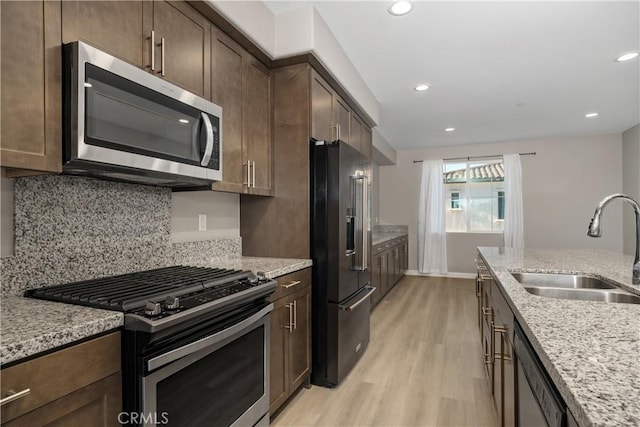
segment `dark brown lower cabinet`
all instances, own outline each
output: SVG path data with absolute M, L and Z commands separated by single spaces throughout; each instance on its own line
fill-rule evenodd
M 404 236 L 389 241 L 378 244 L 372 247 L 371 268 L 371 281 L 376 290 L 371 297 L 371 303 L 372 309 L 404 275 L 407 270 L 408 264 L 408 237 Z
M 311 268 L 303 270 L 278 278 L 278 288 L 271 298 L 275 306 L 271 316 L 270 357 L 270 414 L 273 415 L 301 385 L 307 383 L 310 375 L 311 361 Z
M 476 280 L 476 295 L 478 299 L 478 315 L 483 353 L 483 360 L 497 413 L 500 427 L 507 427 L 515 426 L 516 422 L 515 408 L 516 404 L 515 395 L 516 391 L 515 382 L 515 355 L 513 351 L 514 321 L 513 313 L 486 266 L 478 257 L 477 264 L 478 272 Z
M 118 416 L 122 409 L 121 343 L 119 332 L 107 335 L 0 370 L 3 398 L 9 394 L 29 389 L 31 391 L 23 397 L 2 405 L 2 426 L 32 426 L 39 425 L 72 427 L 77 426 L 119 426 Z

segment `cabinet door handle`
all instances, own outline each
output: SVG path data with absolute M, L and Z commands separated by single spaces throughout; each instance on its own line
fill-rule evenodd
M 256 187 L 255 180 L 256 166 L 256 162 L 254 161 L 252 161 L 252 187 L 254 188 Z
M 508 333 L 508 329 L 503 326 L 498 326 L 492 325 L 493 330 L 494 334 L 499 332 L 501 341 L 500 343 L 501 349 L 500 353 L 494 354 L 494 360 L 498 360 L 511 361 L 511 357 L 505 351 L 505 339 L 504 335 Z
M 165 77 L 165 39 L 163 38 L 161 38 L 161 44 L 160 42 L 161 50 L 161 68 L 160 72 L 161 76 Z
M 30 388 L 25 389 L 19 392 L 8 391 L 8 396 L 4 397 L 5 398 L 0 399 L 0 406 L 4 405 L 8 403 L 19 399 L 23 397 L 24 397 L 30 393 Z
M 247 168 L 247 178 L 246 182 L 243 182 L 244 185 L 248 185 L 246 186 L 249 187 L 251 186 L 251 174 L 250 170 L 251 166 L 251 161 L 249 160 L 248 159 L 246 164 Z M 244 167 L 244 162 L 243 165 Z
M 289 322 L 286 326 L 285 324 L 285 328 L 291 332 L 293 329 L 293 304 L 291 303 L 287 303 L 286 306 L 289 312 Z
M 480 285 L 482 282 L 479 277 L 478 279 L 477 277 L 476 282 L 476 297 L 481 297 L 481 289 Z
M 488 316 L 492 315 L 492 308 L 482 307 L 482 312 L 484 316 Z
M 155 46 L 156 48 L 155 41 L 155 34 L 154 30 L 151 30 L 151 33 L 149 38 L 147 39 L 150 39 L 151 51 L 151 63 L 150 67 L 151 71 L 155 71 Z
M 301 283 L 301 281 L 297 280 L 299 281 L 292 281 L 288 284 L 286 285 L 282 285 L 281 284 L 282 288 L 287 289 L 297 285 Z
M 297 328 L 297 300 L 294 300 L 293 303 L 293 329 L 296 330 Z

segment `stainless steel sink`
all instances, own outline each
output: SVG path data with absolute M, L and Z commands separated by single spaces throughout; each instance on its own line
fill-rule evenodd
M 588 301 L 595 301 L 608 302 L 625 303 L 640 304 L 640 296 L 635 295 L 619 289 L 610 290 L 608 289 L 589 289 L 585 288 L 579 289 L 551 288 L 547 287 L 525 286 L 525 289 L 530 293 L 538 296 L 563 299 L 570 299 Z
M 613 285 L 596 277 L 581 275 L 562 274 L 548 273 L 512 273 L 512 275 L 517 281 L 525 286 L 547 287 L 575 289 L 618 289 Z
M 548 273 L 511 273 L 516 280 L 523 285 L 526 291 L 532 294 L 544 297 L 564 299 L 624 303 L 640 304 L 640 296 L 631 293 L 621 289 L 614 285 L 604 280 L 592 276 Z

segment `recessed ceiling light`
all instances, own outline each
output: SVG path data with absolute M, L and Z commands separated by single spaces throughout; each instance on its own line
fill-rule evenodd
M 92 84 L 87 82 L 84 82 L 84 87 L 88 88 L 92 87 Z
M 599 116 L 597 112 L 592 112 L 594 113 L 589 113 L 585 114 L 586 119 L 587 118 L 591 118 Z
M 404 15 L 408 13 L 413 9 L 414 5 L 414 1 L 404 0 L 397 0 L 392 2 L 390 6 L 388 7 L 388 11 L 391 15 L 398 16 Z
M 637 58 L 639 54 L 638 52 L 630 52 L 620 56 L 615 60 L 618 62 L 622 62 L 631 60 Z
M 180 124 L 181 123 L 187 124 L 190 122 L 186 119 L 179 119 Z
M 419 92 L 428 90 L 430 87 L 429 85 L 425 84 L 418 84 L 414 89 L 415 91 L 419 91 Z
M 446 133 L 447 132 L 451 132 L 455 131 L 455 128 L 451 127 L 447 128 L 445 128 Z

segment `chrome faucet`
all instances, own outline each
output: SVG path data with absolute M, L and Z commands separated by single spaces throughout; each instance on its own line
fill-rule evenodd
M 605 197 L 598 205 L 589 225 L 587 235 L 591 237 L 601 237 L 602 233 L 601 231 L 600 220 L 603 208 L 610 202 L 615 199 L 620 198 L 628 202 L 633 208 L 635 212 L 636 222 L 636 239 L 635 256 L 632 273 L 632 284 L 640 284 L 640 204 L 632 198 L 624 194 L 617 193 Z

